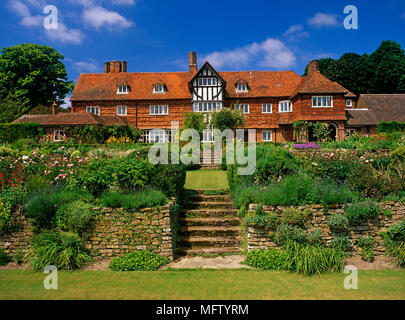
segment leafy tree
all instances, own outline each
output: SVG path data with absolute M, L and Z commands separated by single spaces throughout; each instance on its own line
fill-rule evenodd
M 204 121 L 204 115 L 201 113 L 187 113 L 184 121 L 184 125 L 185 129 L 194 129 L 200 133 L 201 136 L 202 134 L 204 129 L 206 129 L 206 125 Z
M 59 105 L 63 104 L 64 97 L 72 91 L 74 86 L 72 81 L 68 81 L 66 70 L 63 62 L 64 56 L 51 47 L 34 44 L 21 44 L 16 46 L 3 48 L 0 57 L 0 102 L 8 101 L 15 119 L 39 104 L 46 105 L 51 105 L 54 100 Z M 10 103 L 9 98 L 16 101 L 17 107 Z
M 211 124 L 213 127 L 222 131 L 226 129 L 234 129 L 238 127 L 243 127 L 245 124 L 245 119 L 243 113 L 239 110 L 238 110 L 226 108 L 218 112 L 213 113 L 212 117 Z
M 15 110 L 18 110 L 20 106 L 19 102 L 15 100 L 9 96 L 8 95 L 5 99 L 1 100 L 0 101 L 0 123 L 6 123 L 11 122 L 16 119 Z

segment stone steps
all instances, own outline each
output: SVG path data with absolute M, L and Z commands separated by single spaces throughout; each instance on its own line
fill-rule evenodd
M 210 201 L 215 202 L 231 202 L 231 199 L 229 195 L 203 195 L 205 194 L 200 195 L 196 194 L 197 195 L 190 195 L 187 200 L 192 202 L 201 201 L 206 202 Z
M 241 232 L 240 227 L 212 226 L 190 226 L 186 225 L 188 226 L 183 226 L 179 228 L 179 233 L 186 236 L 195 237 L 193 236 L 200 237 L 198 236 L 205 237 L 211 237 L 224 236 L 222 237 L 230 236 L 234 237 L 240 236 Z
M 180 214 L 183 217 L 230 217 L 237 216 L 238 210 L 236 209 L 193 209 L 185 210 L 183 209 Z
M 213 254 L 211 255 L 219 254 L 217 255 L 226 254 L 239 254 L 243 252 L 243 249 L 238 246 L 234 246 L 236 247 L 221 247 L 201 248 L 193 249 L 185 248 L 181 248 L 177 250 L 177 253 L 181 255 L 191 256 L 196 255 Z
M 215 248 L 233 247 L 240 246 L 241 241 L 241 237 L 215 236 L 217 237 L 207 236 L 182 236 L 184 235 L 178 237 L 178 243 L 181 248 L 200 248 L 204 249 Z
M 223 202 L 217 201 L 188 201 L 183 203 L 182 207 L 185 209 L 231 209 L 234 207 L 233 206 L 232 202 L 228 201 Z
M 227 227 L 234 226 L 240 226 L 241 222 L 239 218 L 235 218 L 211 217 L 206 217 L 202 218 L 180 218 L 179 221 L 180 226 L 223 226 Z

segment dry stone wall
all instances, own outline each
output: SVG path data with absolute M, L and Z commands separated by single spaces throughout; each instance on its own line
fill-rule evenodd
M 382 255 L 385 251 L 384 242 L 380 233 L 390 226 L 401 221 L 405 216 L 405 204 L 390 202 L 380 203 L 382 213 L 376 218 L 363 222 L 359 225 L 350 227 L 348 236 L 350 237 L 353 243 L 353 250 L 357 253 L 360 249 L 357 245 L 357 240 L 362 237 L 369 235 L 375 239 L 374 252 L 375 255 Z M 322 205 L 307 205 L 297 207 L 271 206 L 264 206 L 263 211 L 267 213 L 276 212 L 280 218 L 284 210 L 288 208 L 297 208 L 303 210 L 308 209 L 312 214 L 306 226 L 309 232 L 315 229 L 322 230 L 322 236 L 326 243 L 329 244 L 333 236 L 327 224 L 328 217 L 333 214 L 345 214 L 344 205 L 330 205 L 326 211 Z M 266 249 L 270 247 L 278 247 L 272 240 L 272 231 L 262 228 L 251 226 L 247 228 L 247 242 L 249 251 L 256 249 Z M 257 209 L 257 204 L 251 204 L 249 209 L 252 213 Z M 392 215 L 387 218 L 383 213 L 388 208 Z

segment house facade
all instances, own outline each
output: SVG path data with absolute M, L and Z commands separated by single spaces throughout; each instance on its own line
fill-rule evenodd
M 209 62 L 205 62 L 199 69 L 197 65 L 197 55 L 193 52 L 189 53 L 189 70 L 185 72 L 147 73 L 128 73 L 126 61 L 113 61 L 105 63 L 105 73 L 81 74 L 71 97 L 71 109 L 73 113 L 90 113 L 99 116 L 116 116 L 125 118 L 128 123 L 143 130 L 143 142 L 168 141 L 172 121 L 178 121 L 182 127 L 186 114 L 192 112 L 203 113 L 207 123 L 207 129 L 204 133 L 204 141 L 212 141 L 212 134 L 208 125 L 211 113 L 229 107 L 239 109 L 244 113 L 246 121 L 246 136 L 250 141 L 265 142 L 283 142 L 296 140 L 292 123 L 296 121 L 324 122 L 329 125 L 332 139 L 341 140 L 345 137 L 346 110 L 355 104 L 356 96 L 340 85 L 328 79 L 319 72 L 318 61 L 310 61 L 307 77 L 301 77 L 293 71 L 261 71 L 217 72 Z M 247 136 L 248 129 L 256 129 L 256 135 Z

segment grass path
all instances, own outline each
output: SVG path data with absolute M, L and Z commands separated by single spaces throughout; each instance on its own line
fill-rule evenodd
M 188 171 L 186 178 L 185 189 L 202 190 L 217 190 L 228 189 L 227 175 L 226 171 L 218 170 L 198 170 L 194 171 Z
M 344 277 L 348 276 L 343 273 L 336 273 L 319 276 L 307 277 L 287 272 L 267 272 L 247 270 L 202 270 L 142 272 L 77 271 L 71 272 L 59 272 L 59 290 L 45 290 L 42 285 L 46 274 L 29 271 L 19 271 L 1 270 L 0 275 L 0 299 L 147 299 L 163 300 L 170 299 L 181 300 L 202 299 L 244 299 L 248 300 L 259 299 L 382 299 L 398 299 L 405 300 L 405 270 L 359 271 L 359 290 L 345 290 L 343 286 Z

